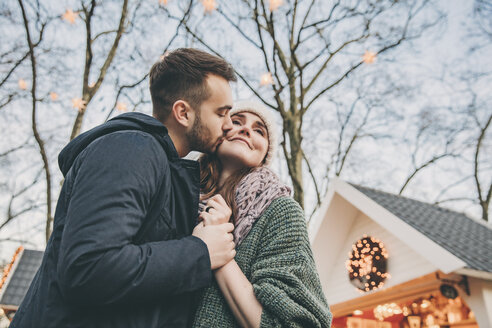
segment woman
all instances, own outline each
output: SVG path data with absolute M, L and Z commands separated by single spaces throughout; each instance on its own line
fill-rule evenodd
M 274 123 L 265 107 L 256 102 L 239 102 L 231 111 L 233 127 L 217 150 L 217 154 L 201 157 L 202 211 L 199 218 L 205 225 L 227 222 L 231 218 L 235 226 L 236 258 L 214 272 L 216 282 L 199 296 L 194 327 L 273 327 L 277 326 L 300 327 L 330 327 L 331 315 L 322 290 L 310 247 L 302 208 L 289 196 L 290 192 L 267 167 L 271 162 L 276 144 Z

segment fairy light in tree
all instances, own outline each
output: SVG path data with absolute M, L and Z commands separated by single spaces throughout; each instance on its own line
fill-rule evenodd
M 366 292 L 380 288 L 384 285 L 384 280 L 390 276 L 386 271 L 388 254 L 382 242 L 376 238 L 363 235 L 363 238 L 360 239 L 352 245 L 352 250 L 349 254 L 349 260 L 346 261 L 346 266 L 349 276 L 350 282 L 362 292 Z
M 167 6 L 166 5 L 168 4 L 168 0 L 159 0 L 159 5 Z
M 86 106 L 86 102 L 84 101 L 80 98 L 73 98 L 72 100 L 72 104 L 73 108 L 75 108 L 79 110 L 80 113 Z
M 67 9 L 63 15 L 62 14 L 62 19 L 70 23 L 71 24 L 75 24 L 75 21 L 78 16 L 78 13 L 72 11 L 71 9 Z
M 374 52 L 366 50 L 363 56 L 363 62 L 367 64 L 373 64 L 376 59 L 376 55 L 378 55 Z
M 283 4 L 283 0 L 270 0 L 269 3 L 269 8 L 272 12 L 276 10 Z
M 50 92 L 50 98 L 52 101 L 56 101 L 58 98 L 58 94 L 55 92 Z
M 18 87 L 22 90 L 26 90 L 27 88 L 27 84 L 25 80 L 21 79 L 19 79 L 18 83 Z
M 121 102 L 117 102 L 116 107 L 117 110 L 122 112 L 126 112 L 127 110 L 127 105 L 125 103 Z
M 162 61 L 171 53 L 169 51 L 165 51 L 164 54 L 163 54 L 159 57 L 161 62 Z
M 260 84 L 261 86 L 272 85 L 273 83 L 273 78 L 271 73 L 269 72 L 264 74 L 263 74 L 260 79 Z
M 210 13 L 216 9 L 217 5 L 215 0 L 202 0 L 202 6 L 203 4 L 205 14 Z

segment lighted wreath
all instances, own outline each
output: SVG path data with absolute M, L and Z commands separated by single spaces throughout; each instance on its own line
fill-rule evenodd
M 375 238 L 364 235 L 362 238 L 352 245 L 352 252 L 349 253 L 349 260 L 347 260 L 346 265 L 349 275 L 350 282 L 361 291 L 365 292 L 377 289 L 384 285 L 384 280 L 389 277 L 387 270 L 387 262 L 388 254 L 382 242 Z

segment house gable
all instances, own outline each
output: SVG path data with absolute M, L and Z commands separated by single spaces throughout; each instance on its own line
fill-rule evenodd
M 342 236 L 346 236 L 351 226 L 354 219 L 354 208 L 366 215 L 379 225 L 383 227 L 399 238 L 406 245 L 416 253 L 425 258 L 429 263 L 434 263 L 437 268 L 446 274 L 465 267 L 466 263 L 426 236 L 393 214 L 364 194 L 349 184 L 339 179 L 334 179 L 331 184 L 330 191 L 327 195 L 322 206 L 319 211 L 319 216 L 315 217 L 310 224 L 310 236 L 313 248 L 316 252 L 329 247 L 334 250 L 340 249 L 340 245 L 334 245 L 334 243 L 339 243 Z M 345 210 L 348 211 L 347 215 L 343 215 Z M 341 198 L 345 202 L 339 203 Z M 342 221 L 339 217 L 344 216 Z
M 342 244 L 341 250 L 337 253 L 329 254 L 315 251 L 315 258 L 316 262 L 322 262 L 321 255 L 335 258 L 332 268 L 328 274 L 321 278 L 323 285 L 323 290 L 330 304 L 334 304 L 358 297 L 362 294 L 369 294 L 360 291 L 353 285 L 350 282 L 345 264 L 352 250 L 352 246 L 365 235 L 378 239 L 383 243 L 385 248 L 388 253 L 387 271 L 391 276 L 384 281 L 383 288 L 388 288 L 436 271 L 437 267 L 405 244 L 399 240 L 399 236 L 395 235 L 391 231 L 380 225 L 363 213 L 358 211 L 352 222 L 349 232 L 345 235 Z

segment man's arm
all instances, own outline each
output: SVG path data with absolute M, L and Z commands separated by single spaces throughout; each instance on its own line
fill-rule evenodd
M 195 290 L 207 286 L 211 280 L 211 265 L 206 244 L 194 236 L 189 236 L 179 240 L 155 242 L 139 245 L 132 244 L 133 239 L 146 217 L 152 197 L 156 192 L 167 164 L 163 150 L 153 137 L 139 132 L 125 133 L 121 132 L 101 137 L 85 150 L 86 154 L 77 169 L 66 217 L 66 221 L 62 237 L 57 271 L 62 293 L 68 300 L 83 304 L 95 305 L 150 301 L 172 295 Z

